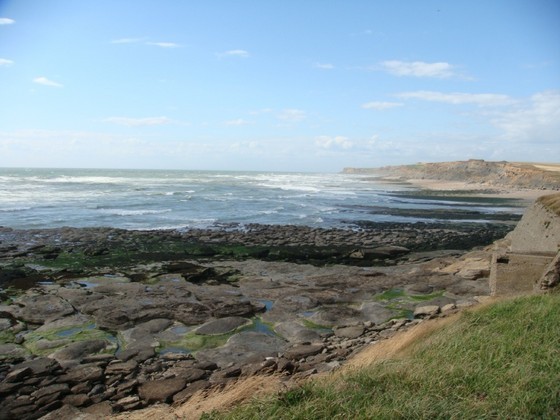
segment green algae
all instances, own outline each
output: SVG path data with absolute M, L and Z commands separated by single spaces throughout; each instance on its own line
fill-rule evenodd
M 24 347 L 33 354 L 41 356 L 50 354 L 71 343 L 75 342 L 93 340 L 105 340 L 111 343 L 115 343 L 115 338 L 109 333 L 96 328 L 94 323 L 87 323 L 85 324 L 56 328 L 46 331 L 34 331 L 30 332 L 25 335 Z M 41 348 L 41 343 L 46 344 L 46 348 Z
M 307 328 L 314 330 L 325 331 L 332 331 L 332 326 L 322 325 L 324 324 L 319 324 L 309 320 L 310 319 L 302 319 L 301 321 L 303 325 Z
M 413 312 L 409 307 L 419 302 L 429 301 L 443 296 L 445 292 L 444 290 L 440 290 L 427 294 L 411 294 L 399 288 L 394 288 L 385 291 L 374 296 L 372 300 L 383 303 L 386 308 L 396 312 L 396 314 L 389 319 L 407 318 L 412 320 L 413 316 Z

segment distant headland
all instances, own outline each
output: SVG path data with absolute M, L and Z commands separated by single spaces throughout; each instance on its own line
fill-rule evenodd
M 433 163 L 419 163 L 411 165 L 387 166 L 375 168 L 344 168 L 343 173 L 354 174 L 368 174 L 377 175 L 382 179 L 398 181 L 405 181 L 418 184 L 423 184 L 427 181 L 462 182 L 478 188 L 511 188 L 545 190 L 560 190 L 560 163 L 530 163 L 499 161 L 488 161 L 476 159 L 471 160 Z M 435 185 L 431 184 L 426 186 L 432 189 Z

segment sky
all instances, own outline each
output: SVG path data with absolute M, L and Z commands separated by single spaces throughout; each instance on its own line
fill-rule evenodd
M 0 0 L 0 167 L 118 168 L 338 172 L 345 167 L 364 167 L 472 159 L 560 163 L 560 0 L 286 0 L 280 1 L 234 0 Z

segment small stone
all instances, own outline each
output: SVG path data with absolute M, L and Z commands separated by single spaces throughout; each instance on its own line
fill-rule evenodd
M 204 380 L 200 380 L 190 384 L 183 390 L 173 396 L 173 403 L 180 403 L 184 402 L 197 392 L 205 389 L 210 386 L 209 382 Z
M 105 385 L 101 384 L 96 384 L 98 385 L 94 385 L 90 392 L 87 395 L 91 397 L 92 396 L 98 395 L 104 392 L 105 392 L 106 388 Z
M 456 309 L 457 308 L 456 304 L 452 303 L 444 305 L 441 309 L 441 312 L 448 312 Z
M 95 365 L 79 365 L 69 369 L 65 374 L 60 377 L 60 382 L 64 382 L 73 383 L 73 384 L 99 380 L 104 377 L 103 369 Z
M 349 327 L 338 328 L 334 330 L 334 333 L 336 337 L 346 338 L 351 339 L 357 338 L 364 334 L 364 327 L 360 326 L 347 326 Z
M 137 362 L 133 360 L 129 360 L 125 362 L 117 361 L 110 362 L 106 368 L 105 375 L 118 374 L 127 374 L 131 372 L 135 371 L 138 366 Z
M 120 399 L 115 403 L 116 407 L 121 409 L 124 410 L 133 410 L 141 406 L 142 404 L 141 400 L 140 399 L 137 395 L 132 395 L 134 396 L 128 396 Z
M 51 395 L 57 393 L 68 393 L 70 392 L 68 384 L 62 383 L 64 384 L 56 384 L 50 385 L 46 387 L 41 388 L 31 394 L 33 398 L 39 399 L 45 396 Z
M 414 311 L 414 317 L 426 317 L 435 315 L 439 313 L 440 311 L 440 307 L 436 305 L 429 305 L 425 306 L 417 307 Z
M 172 396 L 182 390 L 186 384 L 186 380 L 182 378 L 173 378 L 171 379 L 166 379 L 150 381 L 140 385 L 138 390 L 140 397 L 148 403 L 159 402 L 166 402 L 170 400 Z
M 68 395 L 63 399 L 63 403 L 67 405 L 70 405 L 74 407 L 79 407 L 87 405 L 91 402 L 91 399 L 85 394 L 70 394 L 72 395 Z
M 113 410 L 111 404 L 106 401 L 102 401 L 104 402 L 97 403 L 83 409 L 83 412 L 97 416 L 100 418 L 107 418 L 113 414 Z
M 13 370 L 7 374 L 5 379 L 3 380 L 6 382 L 18 382 L 22 379 L 26 377 L 31 375 L 33 372 L 31 368 L 27 367 L 17 369 Z

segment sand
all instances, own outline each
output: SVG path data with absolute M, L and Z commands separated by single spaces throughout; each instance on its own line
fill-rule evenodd
M 476 183 L 460 181 L 430 180 L 432 179 L 408 179 L 406 182 L 417 188 L 438 191 L 467 191 L 472 192 L 472 196 L 497 197 L 519 199 L 531 202 L 541 196 L 551 194 L 555 192 L 550 190 L 534 189 L 501 188 L 481 183 Z

